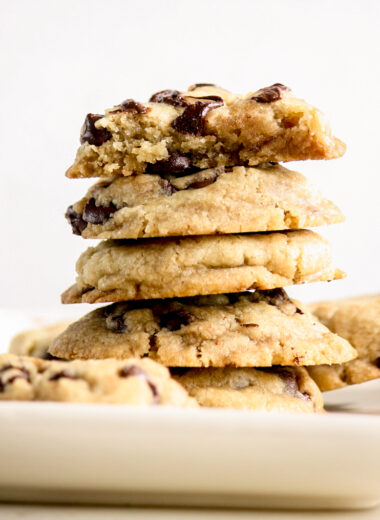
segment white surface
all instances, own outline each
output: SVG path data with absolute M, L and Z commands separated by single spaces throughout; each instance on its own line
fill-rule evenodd
M 113 507 L 112 508 L 96 507 L 48 506 L 24 505 L 11 505 L 7 506 L 0 506 L 0 517 L 9 520 L 25 519 L 30 520 L 83 520 L 190 520 L 312 520 L 378 520 L 380 516 L 380 509 L 361 511 L 320 512 L 296 511 L 253 511 L 184 509 L 172 508 L 168 509 L 162 508 L 157 509 L 143 508 L 138 509 Z
M 379 291 L 379 203 L 380 173 L 376 154 L 380 137 L 378 121 L 380 102 L 378 93 L 380 34 L 378 27 L 380 4 L 377 0 L 321 0 L 315 3 L 296 0 L 262 2 L 257 0 L 182 0 L 144 1 L 104 0 L 1 0 L 0 5 L 0 57 L 1 83 L 0 110 L 2 121 L 0 128 L 2 179 L 0 194 L 1 237 L 3 248 L 0 258 L 0 304 L 15 306 L 57 304 L 60 292 L 74 280 L 74 262 L 89 243 L 72 235 L 63 217 L 66 207 L 80 198 L 92 181 L 66 180 L 63 174 L 75 156 L 81 124 L 87 111 L 98 112 L 128 97 L 144 100 L 152 93 L 163 88 L 181 88 L 198 81 L 212 81 L 236 91 L 244 92 L 279 81 L 291 86 L 296 93 L 318 106 L 328 115 L 336 134 L 348 143 L 348 153 L 338 161 L 290 164 L 309 176 L 328 196 L 339 204 L 347 216 L 347 224 L 320 229 L 333 242 L 338 264 L 349 273 L 347 280 L 329 284 L 313 284 L 289 290 L 292 295 L 308 300 Z
M 0 500 L 62 501 L 92 503 L 183 505 L 289 508 L 355 508 L 370 507 L 380 502 L 380 416 L 333 414 L 322 416 L 285 415 L 205 409 L 196 410 L 146 409 L 119 406 L 77 405 L 62 403 L 32 403 L 0 402 Z

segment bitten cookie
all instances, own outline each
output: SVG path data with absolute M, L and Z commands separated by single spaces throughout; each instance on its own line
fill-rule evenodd
M 354 298 L 316 303 L 309 307 L 319 320 L 333 332 L 346 339 L 355 347 L 358 353 L 357 359 L 343 364 L 328 366 L 309 367 L 310 373 L 322 391 L 332 390 L 348 385 L 360 383 L 380 377 L 380 295 L 368 295 Z
M 70 362 L 50 361 L 4 353 L 0 358 L 0 400 L 21 400 L 56 401 L 92 403 L 125 404 L 139 406 L 150 406 L 155 405 L 185 407 L 194 407 L 196 403 L 179 384 L 172 379 L 167 369 L 159 364 L 147 359 L 141 360 L 132 359 L 124 361 L 109 360 L 97 361 L 76 361 Z
M 23 331 L 13 337 L 9 346 L 9 352 L 15 354 L 25 356 L 36 357 L 44 359 L 48 359 L 51 357 L 47 351 L 51 341 L 65 330 L 69 326 L 70 322 L 60 322 L 44 327 Z
M 345 152 L 345 145 L 332 135 L 328 124 L 321 112 L 293 95 L 290 89 L 278 83 L 243 96 L 234 94 L 213 85 L 193 85 L 186 93 L 173 90 L 162 91 L 153 95 L 148 103 L 141 103 L 128 99 L 106 111 L 105 115 L 87 114 L 80 137 L 81 143 L 74 163 L 67 172 L 68 177 L 88 177 L 126 175 L 148 172 L 181 174 L 195 167 L 202 169 L 218 166 L 255 165 L 270 161 L 275 162 L 312 159 L 329 159 L 340 157 Z
M 281 365 L 306 365 L 341 362 L 355 358 L 356 353 L 347 341 L 331 332 L 289 298 L 283 289 L 278 290 L 178 299 L 132 302 L 124 302 L 96 309 L 68 327 L 66 331 L 55 339 L 49 347 L 50 354 L 62 358 L 71 359 L 148 357 L 167 366 L 198 367 L 223 366 L 247 367 Z
M 243 291 L 249 289 L 269 289 L 307 282 L 338 279 L 343 277 L 344 273 L 332 266 L 330 247 L 327 241 L 314 232 L 306 230 L 262 234 L 230 235 L 140 240 L 136 241 L 103 241 L 96 248 L 91 247 L 81 255 L 76 266 L 78 276 L 75 284 L 62 294 L 62 303 L 97 302 L 109 302 L 155 298 L 166 298 Z
M 179 177 L 152 175 L 119 176 L 109 180 L 100 181 L 91 188 L 83 199 L 68 208 L 66 215 L 74 233 L 86 238 L 131 238 L 177 236 L 270 231 L 301 228 L 341 222 L 345 219 L 339 209 L 330 201 L 326 199 L 301 174 L 278 165 L 268 163 L 254 168 L 237 167 L 229 169 L 222 167 L 200 171 Z
M 268 369 L 244 368 L 172 369 L 173 376 L 186 388 L 190 395 L 194 397 L 201 406 L 285 412 L 323 412 L 323 398 L 317 386 L 304 368 L 273 367 Z

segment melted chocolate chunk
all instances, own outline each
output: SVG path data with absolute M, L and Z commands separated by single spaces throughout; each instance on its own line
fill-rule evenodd
M 270 103 L 277 100 L 281 99 L 283 92 L 289 91 L 290 89 L 284 85 L 279 83 L 276 83 L 272 85 L 259 90 L 255 96 L 251 97 L 251 99 L 259 103 Z
M 113 332 L 119 334 L 124 333 L 128 331 L 128 327 L 126 325 L 124 321 L 124 317 L 123 315 L 119 315 L 117 316 L 112 316 L 107 322 L 107 328 Z
M 170 174 L 174 175 L 181 174 L 186 174 L 191 167 L 191 160 L 185 155 L 177 153 L 173 153 L 166 159 L 160 160 L 153 164 L 150 164 L 148 170 L 147 168 L 147 173 L 162 175 L 163 174 Z
M 268 372 L 273 372 L 280 376 L 284 382 L 285 386 L 284 390 L 289 394 L 295 397 L 299 398 L 303 400 L 310 400 L 310 395 L 305 392 L 301 392 L 300 387 L 300 383 L 298 374 L 294 373 L 294 372 L 281 367 L 271 367 L 264 370 Z
M 159 103 L 165 103 L 174 106 L 181 106 L 185 107 L 189 104 L 183 96 L 182 93 L 176 90 L 163 90 L 152 95 L 149 101 Z
M 180 311 L 175 311 L 164 314 L 159 317 L 160 326 L 167 329 L 171 331 L 179 330 L 183 326 L 189 325 L 191 323 L 196 319 L 194 315 L 188 312 L 183 310 L 178 310 Z
M 147 374 L 144 370 L 137 366 L 131 365 L 133 366 L 127 366 L 122 368 L 119 373 L 119 377 L 143 377 L 146 381 L 146 382 L 150 389 L 153 397 L 152 404 L 159 404 L 159 395 L 157 387 L 149 380 Z
M 165 195 L 169 196 L 176 192 L 177 190 L 168 180 L 164 179 L 160 179 L 159 182 L 160 185 L 162 189 L 162 193 Z
M 68 220 L 72 228 L 72 232 L 77 235 L 81 236 L 81 234 L 86 227 L 87 227 L 87 222 L 83 221 L 82 215 L 73 210 L 73 205 L 69 206 L 65 214 L 66 219 Z
M 62 378 L 72 379 L 73 380 L 78 379 L 77 377 L 71 374 L 66 370 L 65 369 L 53 375 L 49 378 L 49 381 L 56 381 Z
M 9 364 L 7 365 L 6 365 L 0 369 L 0 375 L 5 373 L 9 370 L 15 370 L 19 371 L 11 377 L 6 381 L 3 381 L 0 376 L 0 392 L 4 391 L 6 386 L 9 384 L 13 383 L 16 379 L 24 379 L 30 382 L 30 375 L 27 369 L 23 367 L 16 367 L 10 364 Z
M 207 186 L 210 185 L 215 182 L 218 177 L 218 172 L 215 168 L 214 170 L 210 170 L 207 176 L 202 179 L 198 180 L 195 181 L 188 185 L 186 189 L 199 189 Z
M 207 100 L 219 102 L 224 105 L 224 101 L 222 97 L 215 95 L 211 95 L 209 96 L 190 97 L 193 99 L 206 100 Z
M 116 206 L 111 202 L 109 206 L 97 206 L 94 198 L 91 198 L 86 204 L 84 208 L 82 218 L 86 223 L 99 224 L 103 224 L 110 219 L 117 210 Z
M 112 114 L 126 112 L 134 114 L 143 114 L 147 112 L 148 111 L 148 107 L 144 106 L 143 104 L 136 101 L 132 99 L 127 99 L 121 103 L 120 104 L 116 109 L 111 111 Z
M 99 146 L 111 139 L 112 135 L 107 129 L 101 128 L 100 129 L 96 128 L 95 123 L 100 119 L 104 117 L 103 115 L 89 113 L 86 117 L 80 138 L 81 144 L 88 143 L 91 145 Z
M 203 102 L 199 101 L 187 107 L 182 114 L 172 121 L 172 127 L 180 133 L 196 135 L 203 135 L 205 131 L 205 117 L 210 111 L 223 105 L 223 101 L 213 101 L 207 102 L 206 100 Z
M 191 85 L 188 89 L 188 91 L 192 91 L 196 89 L 197 88 L 210 86 L 211 87 L 216 87 L 216 85 L 211 83 L 197 83 L 193 85 Z

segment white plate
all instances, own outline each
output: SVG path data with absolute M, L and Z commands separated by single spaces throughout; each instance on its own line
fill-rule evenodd
M 119 406 L 46 403 L 0 402 L 0 500 L 66 501 L 70 502 L 238 506 L 297 508 L 355 508 L 370 507 L 380 503 L 380 416 L 356 413 L 331 413 L 326 416 L 288 415 L 205 409 L 198 410 L 146 409 Z M 361 412 L 379 403 L 380 389 L 379 380 L 356 387 L 326 394 L 329 402 L 340 409 L 349 405 Z M 9 310 L 2 315 L 11 323 Z

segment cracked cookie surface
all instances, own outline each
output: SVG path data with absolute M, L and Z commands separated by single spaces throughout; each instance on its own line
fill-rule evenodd
M 374 379 L 380 378 L 380 294 L 338 300 L 321 302 L 310 305 L 309 309 L 316 315 L 319 320 L 333 332 L 348 340 L 358 352 L 358 358 L 340 365 L 309 367 L 310 373 L 320 387 L 322 391 L 337 389 L 348 385 L 361 383 Z
M 254 165 L 270 161 L 275 162 L 312 159 L 329 159 L 340 157 L 345 152 L 345 145 L 332 135 L 329 125 L 321 112 L 304 101 L 296 98 L 288 88 L 279 83 L 244 96 L 233 94 L 224 89 L 211 85 L 190 87 L 187 92 L 165 91 L 153 95 L 148 103 L 142 104 L 130 99 L 106 111 L 105 115 L 88 114 L 81 132 L 81 144 L 74 163 L 67 172 L 68 177 L 88 177 L 124 175 L 147 172 L 158 173 L 163 170 L 182 173 L 192 168 L 202 169 L 219 166 Z
M 228 171 L 223 167 L 206 170 L 179 177 L 152 175 L 119 176 L 110 180 L 100 181 L 90 189 L 84 198 L 69 208 L 66 214 L 74 233 L 86 238 L 110 238 L 115 239 L 254 232 L 304 228 L 341 222 L 345 219 L 339 209 L 308 182 L 304 175 L 270 163 L 255 168 L 235 167 Z
M 315 412 L 323 412 L 323 399 L 320 391 L 306 370 L 301 367 L 272 367 L 268 369 L 244 368 L 214 368 L 172 369 L 172 375 L 186 388 L 190 395 L 194 397 L 201 406 L 269 411 L 310 413 Z
M 301 365 L 341 362 L 355 357 L 355 352 L 348 342 L 332 333 L 290 299 L 283 289 L 236 294 L 203 296 L 191 298 L 117 303 L 97 309 L 69 326 L 67 330 L 53 341 L 49 348 L 49 353 L 59 358 L 71 359 L 148 357 L 167 366 L 197 367 Z
M 17 400 L 56 401 L 92 403 L 125 404 L 139 406 L 166 406 L 189 407 L 197 406 L 195 402 L 179 384 L 173 380 L 165 367 L 148 359 L 141 360 L 133 359 L 123 361 L 109 360 L 95 361 L 97 360 L 64 362 L 60 361 L 50 361 L 11 354 L 2 354 L 0 358 L 0 400 Z
M 104 241 L 94 248 L 90 248 L 82 254 L 76 264 L 77 274 L 76 283 L 62 294 L 62 303 L 93 303 L 155 298 L 166 298 L 243 291 L 249 289 L 269 289 L 307 282 L 339 279 L 345 274 L 332 266 L 329 242 L 310 230 L 293 231 L 262 234 L 230 235 L 153 239 L 142 239 L 138 241 Z

